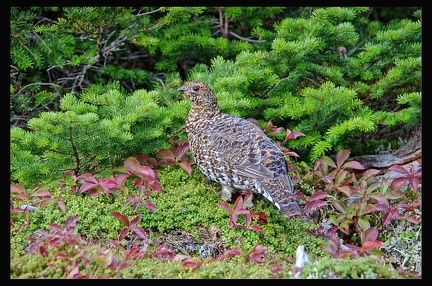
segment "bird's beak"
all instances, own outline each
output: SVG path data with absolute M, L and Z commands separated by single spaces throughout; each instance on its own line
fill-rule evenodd
M 179 88 L 178 91 L 183 92 L 187 91 L 186 90 L 185 86 L 183 86 Z

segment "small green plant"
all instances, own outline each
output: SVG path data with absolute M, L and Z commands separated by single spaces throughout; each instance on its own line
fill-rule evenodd
M 401 199 L 408 200 L 407 196 L 400 189 L 402 185 L 411 183 L 414 190 L 419 184 L 421 172 L 408 171 L 400 166 L 391 166 L 387 171 L 396 170 L 405 175 L 393 184 L 385 178 L 381 178 L 381 182 L 374 182 L 373 178 L 382 172 L 378 169 L 368 169 L 360 175 L 350 171 L 350 169 L 358 172 L 364 170 L 363 166 L 357 161 L 347 161 L 350 150 L 341 150 L 336 156 L 336 163 L 326 155 L 316 162 L 314 168 L 314 184 L 317 189 L 307 198 L 301 191 L 298 196 L 306 200 L 305 215 L 316 222 L 327 219 L 334 225 L 328 228 L 320 227 L 314 231 L 307 231 L 314 235 L 327 237 L 331 244 L 324 247 L 334 257 L 353 257 L 372 256 L 379 259 L 385 255 L 379 248 L 385 244 L 379 239 L 380 233 L 384 231 L 386 226 L 393 221 L 403 222 L 405 220 L 418 225 L 422 221 L 418 216 L 422 202 L 418 197 L 409 203 L 400 203 Z M 341 239 L 346 243 L 343 245 Z

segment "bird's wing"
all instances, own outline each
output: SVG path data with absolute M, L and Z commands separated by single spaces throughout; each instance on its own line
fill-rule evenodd
M 224 161 L 228 161 L 232 167 L 233 172 L 246 177 L 257 179 L 269 178 L 272 179 L 275 175 L 274 171 L 269 169 L 269 165 L 273 164 L 270 157 L 275 153 L 280 152 L 279 148 L 264 133 L 258 126 L 246 120 L 231 116 L 224 117 L 213 124 L 210 129 L 210 137 L 211 137 L 209 149 L 221 156 Z

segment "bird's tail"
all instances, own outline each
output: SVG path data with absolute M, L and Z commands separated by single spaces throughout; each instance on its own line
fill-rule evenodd
M 289 217 L 301 215 L 302 212 L 297 202 L 295 201 L 293 189 L 291 181 L 289 177 L 281 177 L 283 176 L 272 179 L 269 179 L 262 182 L 262 187 L 268 195 L 265 195 L 281 212 L 284 217 L 289 218 Z
M 283 203 L 282 201 L 279 202 L 280 210 L 283 216 L 287 218 L 300 215 L 302 213 L 300 208 L 297 202 L 296 202 L 293 197 L 291 200 L 286 199 Z

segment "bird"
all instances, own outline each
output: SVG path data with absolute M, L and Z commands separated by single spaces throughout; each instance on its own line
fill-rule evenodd
M 178 91 L 185 93 L 192 104 L 186 119 L 185 131 L 193 158 L 200 171 L 204 174 L 208 182 L 216 182 L 221 186 L 220 197 L 226 201 L 231 201 L 233 193 L 239 190 L 246 190 L 253 194 L 260 194 L 276 206 L 284 217 L 288 218 L 301 215 L 301 210 L 294 196 L 292 181 L 288 173 L 288 166 L 280 147 L 261 130 L 257 125 L 245 119 L 221 112 L 217 98 L 208 84 L 202 81 L 194 80 L 186 82 Z

